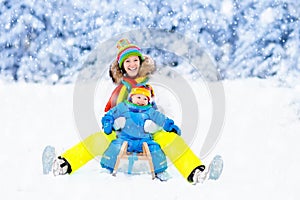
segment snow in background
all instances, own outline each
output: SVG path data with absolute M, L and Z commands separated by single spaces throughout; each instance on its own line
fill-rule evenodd
M 72 83 L 82 67 L 82 63 L 87 55 L 100 43 L 109 39 L 113 36 L 125 32 L 142 28 L 154 28 L 177 33 L 194 40 L 209 53 L 216 64 L 222 79 L 231 79 L 249 77 L 255 77 L 264 78 L 274 76 L 283 84 L 293 85 L 299 75 L 299 38 L 300 28 L 299 23 L 300 3 L 296 0 L 267 0 L 263 1 L 253 0 L 218 0 L 210 1 L 206 0 L 178 1 L 127 0 L 122 2 L 115 0 L 91 0 L 87 3 L 79 0 L 47 0 L 43 1 L 35 0 L 1 0 L 0 17 L 1 24 L 0 29 L 0 77 L 7 81 L 19 81 L 55 84 L 56 83 Z M 175 67 L 181 62 L 177 58 L 166 54 L 164 60 L 156 58 L 157 62 Z M 146 52 L 155 58 L 159 49 Z

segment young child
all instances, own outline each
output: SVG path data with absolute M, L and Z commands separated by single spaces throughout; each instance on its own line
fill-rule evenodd
M 104 133 L 108 134 L 112 133 L 115 120 L 119 118 L 125 118 L 125 124 L 117 134 L 117 139 L 113 140 L 108 148 L 104 153 L 100 162 L 102 167 L 107 169 L 111 172 L 113 171 L 119 152 L 124 141 L 128 141 L 128 151 L 138 153 L 142 152 L 142 146 L 143 142 L 147 142 L 151 154 L 154 167 L 154 171 L 157 177 L 168 168 L 166 158 L 158 143 L 154 141 L 151 134 L 145 131 L 145 121 L 150 120 L 167 131 L 173 131 L 180 135 L 180 129 L 174 123 L 174 121 L 168 118 L 157 110 L 153 108 L 153 106 L 150 102 L 151 97 L 153 97 L 153 88 L 149 85 L 143 86 L 132 88 L 128 99 L 108 111 L 102 119 L 102 122 Z

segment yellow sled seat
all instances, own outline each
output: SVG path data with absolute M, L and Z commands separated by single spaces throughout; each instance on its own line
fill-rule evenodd
M 98 132 L 89 136 L 71 148 L 69 149 L 60 156 L 64 157 L 70 164 L 72 169 L 72 173 L 78 170 L 78 169 L 97 156 L 103 155 L 103 154 L 108 147 L 112 140 L 116 139 L 116 135 L 114 131 L 109 135 L 107 135 L 102 132 Z
M 161 147 L 163 151 L 170 160 L 185 179 L 187 179 L 191 172 L 198 166 L 202 165 L 202 163 L 200 159 L 196 156 L 185 142 L 182 137 L 178 136 L 176 133 L 170 132 L 166 132 L 162 130 L 154 134 L 154 139 Z

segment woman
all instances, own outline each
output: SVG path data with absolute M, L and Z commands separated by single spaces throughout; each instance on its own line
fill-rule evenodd
M 105 112 L 127 99 L 129 91 L 134 87 L 141 85 L 145 85 L 148 81 L 150 76 L 155 70 L 155 65 L 153 60 L 148 56 L 142 55 L 139 47 L 131 43 L 126 39 L 120 39 L 117 44 L 118 51 L 116 60 L 112 64 L 110 67 L 110 76 L 113 82 L 118 85 L 113 92 L 105 108 Z M 161 147 L 163 151 L 183 176 L 185 178 L 190 182 L 196 183 L 201 181 L 201 175 L 205 168 L 200 159 L 192 152 L 188 146 L 180 136 L 173 132 L 168 132 L 161 130 L 154 134 L 153 138 Z M 54 163 L 54 175 L 60 175 L 68 173 L 72 173 L 81 167 L 96 156 L 101 156 L 108 147 L 112 140 L 116 138 L 115 133 L 108 135 L 99 132 L 91 135 L 78 144 L 68 150 L 56 159 Z

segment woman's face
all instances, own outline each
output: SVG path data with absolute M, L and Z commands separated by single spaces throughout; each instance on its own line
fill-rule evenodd
M 138 74 L 140 66 L 140 60 L 138 56 L 132 56 L 128 57 L 123 63 L 123 66 L 125 70 L 127 75 L 131 78 L 135 78 Z

